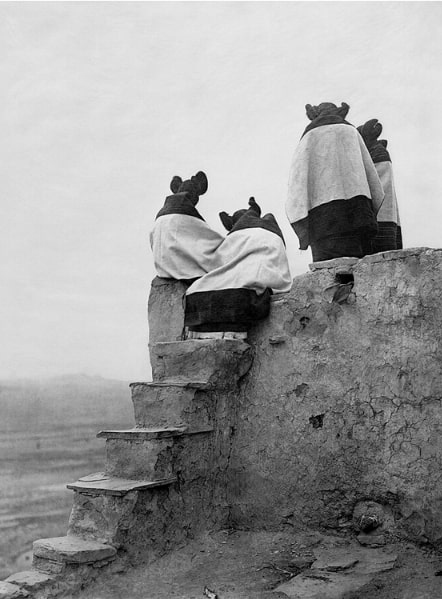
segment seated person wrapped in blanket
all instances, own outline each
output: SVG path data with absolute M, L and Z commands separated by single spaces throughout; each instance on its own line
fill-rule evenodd
M 274 216 L 270 214 L 261 217 L 261 210 L 254 198 L 250 198 L 248 209 L 239 210 L 231 216 L 224 212 L 220 213 L 221 221 L 229 233 L 218 249 L 220 266 L 202 277 L 191 285 L 186 293 L 185 325 L 193 332 L 246 332 L 256 321 L 266 317 L 270 309 L 270 298 L 272 293 L 288 292 L 292 284 L 283 236 Z
M 381 208 L 377 214 L 378 228 L 378 233 L 371 241 L 371 253 L 400 249 L 403 247 L 400 221 L 396 193 L 395 189 L 390 155 L 387 149 L 387 140 L 379 140 L 378 138 L 382 132 L 382 124 L 376 119 L 370 119 L 363 125 L 357 128 L 361 135 L 368 149 L 383 187 L 385 195 Z
M 290 170 L 286 213 L 293 228 L 299 239 L 301 251 L 311 247 L 314 262 L 346 256 L 361 257 L 366 254 L 371 240 L 377 233 L 376 215 L 384 198 L 383 188 L 369 153 L 358 131 L 345 120 L 349 107 L 345 102 L 338 108 L 334 103 L 323 103 L 318 106 L 305 105 L 307 116 L 312 121 L 305 130 L 294 154 Z
M 163 208 L 158 212 L 153 230 L 150 235 L 150 240 L 156 269 L 158 277 L 190 281 L 202 276 L 218 265 L 216 251 L 224 237 L 209 227 L 195 207 L 199 200 L 199 196 L 207 192 L 208 184 L 206 174 L 201 171 L 184 182 L 177 176 L 173 177 L 170 186 L 173 195 L 166 197 Z

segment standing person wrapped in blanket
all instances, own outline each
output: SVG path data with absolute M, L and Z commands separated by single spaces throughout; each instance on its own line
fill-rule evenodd
M 314 262 L 347 256 L 360 258 L 367 253 L 371 239 L 378 233 L 376 216 L 384 197 L 383 188 L 369 153 L 358 131 L 345 120 L 350 106 L 344 103 L 338 108 L 334 103 L 322 103 L 317 106 L 306 105 L 306 113 L 311 122 L 304 131 L 293 158 L 290 171 L 286 212 L 289 220 L 299 239 L 301 251 L 311 247 Z
M 390 155 L 387 149 L 387 140 L 378 140 L 383 128 L 381 123 L 376 119 L 370 119 L 363 125 L 357 128 L 361 135 L 368 149 L 382 184 L 385 195 L 383 203 L 377 215 L 378 227 L 378 232 L 371 242 L 371 253 L 400 249 L 403 247 L 400 221 L 396 193 L 395 189 Z
M 199 337 L 204 333 L 224 332 L 226 336 L 245 338 L 248 330 L 257 321 L 266 317 L 270 309 L 270 298 L 273 293 L 281 293 L 289 291 L 292 284 L 283 236 L 274 216 L 270 214 L 261 217 L 261 210 L 254 198 L 250 198 L 248 209 L 239 210 L 231 216 L 224 212 L 220 212 L 220 218 L 228 233 L 226 238 L 218 249 L 220 266 L 202 277 L 189 287 L 186 294 L 185 325 Z
M 158 277 L 192 281 L 207 273 L 218 265 L 218 256 L 216 252 L 224 237 L 209 227 L 195 207 L 199 200 L 199 196 L 207 192 L 208 186 L 208 181 L 204 172 L 200 171 L 189 179 L 183 182 L 180 176 L 174 176 L 169 187 L 174 194 L 167 197 L 163 207 L 157 214 L 155 224 L 150 236 L 150 242 Z

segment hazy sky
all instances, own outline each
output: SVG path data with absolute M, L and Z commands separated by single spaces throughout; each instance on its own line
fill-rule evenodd
M 200 200 L 199 209 L 213 227 L 223 231 L 216 213 L 244 207 L 252 194 L 266 211 L 274 212 L 285 234 L 293 276 L 306 271 L 312 254 L 300 251 L 284 211 L 289 166 L 295 146 L 306 124 L 304 104 L 325 101 L 350 103 L 349 121 L 358 126 L 370 118 L 381 119 L 392 157 L 405 245 L 441 247 L 442 207 L 442 120 L 437 102 L 441 91 L 442 4 L 438 2 L 281 2 L 0 3 L 0 57 L 1 87 L 0 183 L 2 210 L 0 238 L 2 306 L 0 320 L 0 377 L 48 375 L 79 371 L 132 380 L 148 380 L 146 300 L 154 270 L 147 235 L 168 191 L 172 175 L 187 177 L 202 169 L 209 177 L 209 192 Z

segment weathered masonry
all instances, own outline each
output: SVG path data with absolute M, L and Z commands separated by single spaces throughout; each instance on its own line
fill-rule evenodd
M 120 571 L 127 566 L 152 560 L 201 531 L 228 526 L 273 527 L 287 521 L 308 523 L 311 527 L 351 529 L 354 511 L 367 500 L 382 506 L 385 531 L 419 542 L 442 545 L 442 352 L 440 334 L 442 323 L 442 250 L 418 248 L 368 256 L 360 260 L 342 258 L 313 265 L 311 272 L 295 278 L 291 292 L 274 297 L 270 317 L 252 329 L 247 343 L 235 340 L 183 340 L 183 283 L 154 279 L 149 301 L 150 343 L 153 382 L 131 384 L 136 426 L 129 430 L 100 432 L 106 443 L 105 471 L 89 475 L 71 485 L 74 501 L 67 537 L 35 541 L 33 570 L 13 575 L 0 585 L 1 597 L 55 597 L 81 587 L 104 570 Z
M 303 519 L 311 524 L 335 528 L 351 524 L 352 511 L 358 502 L 370 499 L 382 505 L 393 532 L 414 540 L 442 544 L 442 251 L 422 248 L 395 251 L 368 256 L 358 261 L 342 259 L 317 264 L 312 272 L 296 278 L 290 293 L 274 301 L 270 318 L 255 329 L 249 339 L 254 355 L 254 362 L 242 385 L 238 403 L 238 418 L 229 474 L 229 500 L 233 520 L 239 524 L 256 525 L 276 523 L 282 518 Z

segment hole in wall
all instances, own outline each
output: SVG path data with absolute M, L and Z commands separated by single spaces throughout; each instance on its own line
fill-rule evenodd
M 354 275 L 351 273 L 342 272 L 340 273 L 336 273 L 335 277 L 335 281 L 340 284 L 344 284 L 353 283 L 354 281 Z
M 310 322 L 310 318 L 306 316 L 304 316 L 300 318 L 299 321 L 301 325 L 301 328 L 305 328 L 308 324 Z
M 308 384 L 304 383 L 300 383 L 302 384 L 296 386 L 294 390 L 296 396 L 298 397 L 302 395 L 307 391 L 309 387 Z
M 321 428 L 323 427 L 323 423 L 325 414 L 318 414 L 320 415 L 315 415 L 310 417 L 309 419 L 309 423 L 311 424 L 314 429 Z

